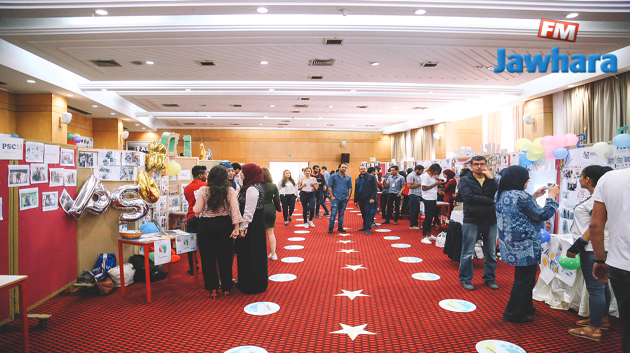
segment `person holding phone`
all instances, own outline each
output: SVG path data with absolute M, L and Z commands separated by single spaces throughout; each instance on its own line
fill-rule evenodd
M 318 182 L 316 178 L 312 177 L 312 170 L 309 166 L 303 170 L 304 176 L 299 179 L 298 184 L 298 189 L 300 192 L 300 200 L 302 204 L 303 212 L 303 217 L 304 227 L 307 228 L 310 226 L 314 228 L 315 226 L 312 220 L 314 215 L 315 197 L 316 192 L 318 189 Z
M 423 222 L 423 235 L 424 237 L 421 242 L 425 244 L 431 244 L 431 241 L 427 238 L 431 235 L 432 221 L 437 211 L 438 186 L 443 185 L 442 181 L 437 179 L 441 173 L 442 169 L 439 164 L 432 164 L 421 177 L 422 196 L 425 209 L 425 218 Z

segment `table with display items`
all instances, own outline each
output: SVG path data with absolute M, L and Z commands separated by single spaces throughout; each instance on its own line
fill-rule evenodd
M 123 251 L 123 244 L 139 246 L 143 248 L 145 273 L 145 282 L 147 303 L 152 303 L 151 290 L 149 256 L 149 250 L 155 241 L 168 239 L 177 242 L 177 239 L 183 236 L 195 235 L 192 233 L 188 233 L 181 231 L 167 231 L 165 235 L 157 233 L 143 235 L 143 237 L 136 239 L 132 239 L 118 238 L 119 259 L 124 260 Z M 124 266 L 120 266 L 121 293 L 124 296 L 126 292 L 125 287 Z M 197 266 L 193 266 L 193 271 L 195 286 L 196 290 L 198 287 L 198 273 Z M 193 264 L 197 263 L 197 250 L 191 250 L 193 254 Z M 171 270 L 170 263 L 168 263 L 169 267 L 169 273 Z
M 8 290 L 13 288 L 18 287 L 19 297 L 18 295 L 20 316 L 22 323 L 23 352 L 29 352 L 28 323 L 27 305 L 26 304 L 25 283 L 28 276 L 24 275 L 0 275 L 0 290 Z

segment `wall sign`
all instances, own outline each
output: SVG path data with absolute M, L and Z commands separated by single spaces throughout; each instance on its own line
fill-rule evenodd
M 8 137 L 0 136 L 0 160 L 23 160 L 24 139 Z

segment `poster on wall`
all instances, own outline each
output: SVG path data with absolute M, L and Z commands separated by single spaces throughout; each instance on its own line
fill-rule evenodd
M 178 180 L 191 180 L 191 170 L 181 170 L 178 176 Z
M 30 170 L 29 165 L 8 165 L 8 187 L 28 186 L 30 183 L 29 177 L 30 175 Z
M 126 148 L 127 150 L 136 151 L 143 152 L 141 153 L 148 154 L 149 152 L 149 147 L 150 141 L 127 141 L 126 144 Z
M 44 163 L 49 164 L 59 164 L 60 162 L 60 147 L 57 145 L 50 145 L 46 144 L 45 147 Z
M 50 168 L 50 173 L 49 186 L 52 187 L 63 186 L 64 182 L 64 173 L 65 169 L 61 168 Z
M 24 140 L 19 138 L 14 138 L 6 136 L 0 136 L 0 160 L 23 160 Z
M 36 186 L 35 188 L 19 189 L 19 207 L 20 211 L 25 210 L 36 208 L 39 206 L 38 188 Z
M 81 168 L 94 168 L 95 166 L 95 162 L 97 158 L 97 153 L 93 152 L 78 152 L 78 167 Z
M 61 148 L 61 160 L 60 165 L 63 166 L 74 166 L 75 164 L 75 158 L 74 154 L 75 150 L 73 149 L 69 149 Z
M 169 202 L 168 209 L 169 207 L 169 212 L 179 212 L 181 209 L 180 197 L 178 196 L 170 196 L 168 200 Z
M 117 166 L 121 165 L 121 152 L 119 151 L 107 150 L 99 150 L 98 153 L 98 165 L 103 166 Z
M 48 181 L 48 165 L 46 164 L 31 164 L 31 184 L 42 183 L 47 183 Z
M 141 155 L 143 154 L 137 151 L 123 151 L 122 154 L 122 165 L 125 166 L 140 166 L 141 164 Z
M 26 159 L 25 157 L 26 162 L 43 163 L 44 161 L 45 148 L 43 143 L 33 142 L 27 141 L 26 144 Z
M 84 136 L 79 136 L 81 141 L 75 144 L 79 147 L 92 148 L 94 147 L 94 142 L 93 138 Z
M 136 167 L 120 167 L 119 170 L 119 175 L 118 180 L 121 181 L 134 181 L 138 178 L 137 177 L 136 173 L 137 169 Z
M 76 186 L 77 180 L 77 171 L 75 170 L 66 170 L 68 169 L 64 170 L 64 186 Z
M 42 211 L 44 212 L 57 210 L 58 208 L 58 192 L 56 191 L 54 192 L 42 192 Z

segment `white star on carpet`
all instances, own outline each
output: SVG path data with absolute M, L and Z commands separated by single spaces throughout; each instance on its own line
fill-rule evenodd
M 376 333 L 375 333 L 363 330 L 367 325 L 367 324 L 356 326 L 354 327 L 340 323 L 343 329 L 341 330 L 335 331 L 330 333 L 337 334 L 348 334 L 349 337 L 354 341 L 355 338 L 359 335 L 363 334 L 367 334 L 376 335 Z
M 345 244 L 350 243 L 354 243 L 353 241 L 349 240 L 339 240 L 338 243 L 343 243 Z
M 343 293 L 344 294 L 338 294 L 334 296 L 346 296 L 350 299 L 352 300 L 358 296 L 368 296 L 370 295 L 361 294 L 362 290 L 352 291 L 341 289 Z
M 336 252 L 340 252 L 349 253 L 355 252 L 359 252 L 360 251 L 356 251 L 353 249 L 341 249 L 342 250 Z
M 362 264 L 358 265 L 345 265 L 348 266 L 341 269 L 353 269 L 351 270 L 356 271 L 358 269 L 368 269 L 364 267 L 362 267 Z
M 339 236 L 343 236 L 344 237 L 348 236 L 352 236 L 352 235 L 348 233 L 342 234 L 341 233 L 337 235 Z

